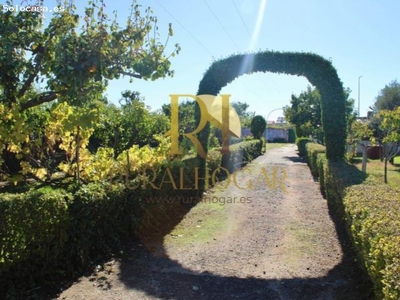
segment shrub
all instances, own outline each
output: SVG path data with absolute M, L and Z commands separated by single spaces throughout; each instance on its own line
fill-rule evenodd
M 252 136 L 247 136 L 243 138 L 241 138 L 231 137 L 230 140 L 230 145 L 236 144 L 241 142 L 249 138 L 252 139 Z
M 254 138 L 259 139 L 261 138 L 266 128 L 266 120 L 260 115 L 258 115 L 254 117 L 251 122 L 250 129 L 251 132 L 254 137 Z
M 366 272 L 373 283 L 376 299 L 400 299 L 400 254 L 398 250 L 400 246 L 400 194 L 395 190 L 382 183 L 369 178 L 355 167 L 343 161 L 334 162 L 327 160 L 321 149 L 310 143 L 306 145 L 308 152 L 308 159 L 311 163 L 310 168 L 316 163 L 321 189 L 328 201 L 330 207 L 343 223 L 356 249 L 361 267 Z M 312 157 L 316 155 L 316 160 Z
M 0 298 L 24 298 L 23 292 L 39 285 L 53 283 L 64 277 L 69 277 L 81 274 L 95 263 L 123 249 L 125 239 L 151 234 L 163 234 L 172 227 L 168 225 L 171 221 L 181 218 L 187 211 L 187 206 L 196 205 L 191 203 L 152 202 L 147 201 L 146 197 L 160 198 L 172 196 L 184 199 L 195 196 L 201 196 L 202 191 L 193 189 L 175 191 L 171 186 L 169 176 L 161 189 L 139 188 L 131 190 L 121 182 L 112 184 L 102 181 L 78 186 L 72 186 L 66 190 L 54 189 L 49 186 L 36 190 L 29 190 L 23 193 L 14 194 L 6 193 L 0 194 L 0 278 Z M 240 143 L 230 147 L 231 153 L 226 156 L 228 165 L 236 168 L 250 161 L 262 153 L 262 140 L 252 140 Z M 181 179 L 180 168 L 185 168 L 185 180 L 191 182 L 195 180 L 194 169 L 200 165 L 198 157 L 188 157 L 180 162 L 171 165 L 171 175 L 177 183 Z M 209 151 L 208 166 L 211 173 L 219 168 L 223 161 L 220 151 Z M 165 170 L 170 165 L 166 164 L 156 172 L 156 180 L 162 180 Z
M 324 152 L 322 153 L 317 153 L 317 157 L 316 161 L 318 173 L 321 194 L 325 197 L 326 197 L 326 191 L 325 193 L 326 187 L 325 181 L 326 173 L 326 167 L 328 163 L 328 161 Z
M 119 189 L 108 189 L 104 186 L 99 184 L 90 184 L 80 187 L 77 191 L 54 190 L 49 187 L 18 194 L 2 194 L 0 201 L 0 275 L 2 279 L 0 286 L 0 295 L 8 295 L 31 288 L 35 285 L 53 282 L 63 276 L 69 276 L 80 273 L 90 265 L 92 261 L 102 255 L 109 254 L 120 249 L 122 238 L 128 236 L 132 231 L 133 225 L 130 214 L 136 203 L 130 199 Z
M 309 166 L 313 175 L 313 176 L 318 177 L 319 173 L 317 159 L 318 154 L 325 153 L 326 151 L 326 147 L 319 144 L 309 142 L 305 144 L 307 160 Z
M 375 292 L 377 299 L 400 299 L 400 254 L 398 250 L 400 246 L 400 195 L 387 186 L 376 182 L 369 181 L 361 186 L 353 186 L 348 189 L 343 199 L 347 219 L 351 228 L 351 232 L 355 242 L 358 252 L 371 279 L 374 284 Z
M 305 147 L 308 142 L 311 140 L 305 137 L 301 137 L 296 139 L 296 142 L 295 142 L 298 148 L 299 154 L 300 156 L 305 157 L 307 154 L 306 148 Z
M 2 279 L 0 283 L 0 296 L 6 289 L 7 283 L 14 282 L 16 278 L 23 278 L 28 286 L 38 277 L 47 280 L 54 276 L 64 263 L 63 258 L 65 251 L 65 247 L 69 239 L 68 231 L 70 223 L 70 219 L 68 211 L 68 205 L 72 200 L 72 195 L 64 191 L 48 188 L 16 194 L 1 194 L 0 203 L 0 276 Z M 18 290 L 21 288 L 14 287 Z
M 80 187 L 74 194 L 74 201 L 69 205 L 68 210 L 71 221 L 69 229 L 68 253 L 72 262 L 72 266 L 76 266 L 76 270 L 69 270 L 69 273 L 73 273 L 89 265 L 91 260 L 99 256 L 115 252 L 122 248 L 122 238 L 129 236 L 129 232 L 132 232 L 133 228 L 130 217 L 130 213 L 133 210 L 134 200 L 130 198 L 125 189 L 119 189 L 105 184 L 97 183 L 92 183 Z
M 230 146 L 230 153 L 224 156 L 223 156 L 221 165 L 232 173 L 236 170 L 245 165 L 263 153 L 262 151 L 263 147 L 263 141 L 259 139 L 255 140 L 246 141 Z

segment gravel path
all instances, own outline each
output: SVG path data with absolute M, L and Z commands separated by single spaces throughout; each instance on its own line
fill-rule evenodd
M 204 200 L 189 211 L 176 227 L 162 238 L 144 239 L 140 245 L 132 245 L 131 251 L 120 261 L 111 261 L 90 276 L 83 277 L 60 295 L 58 299 L 226 299 L 325 299 L 369 299 L 366 294 L 368 286 L 362 279 L 342 230 L 336 227 L 330 216 L 326 200 L 321 197 L 318 183 L 314 181 L 307 166 L 298 156 L 295 145 L 289 145 L 270 150 L 230 178 L 229 189 L 224 188 L 227 182 L 219 184 L 204 196 Z

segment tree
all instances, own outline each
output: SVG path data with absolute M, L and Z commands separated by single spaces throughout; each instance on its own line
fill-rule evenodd
M 400 106 L 400 83 L 396 81 L 398 80 L 393 80 L 381 90 L 376 98 L 373 108 L 375 112 L 378 112 L 382 110 L 393 110 Z
M 261 138 L 266 128 L 266 120 L 261 115 L 257 115 L 252 119 L 250 129 L 254 137 L 254 138 L 259 139 Z
M 251 112 L 247 111 L 249 104 L 246 104 L 248 103 L 237 101 L 239 102 L 232 102 L 231 105 L 235 110 L 240 118 L 242 128 L 243 127 L 249 127 L 253 117 L 255 116 L 255 112 Z
M 134 145 L 141 147 L 147 145 L 153 146 L 159 143 L 152 137 L 157 134 L 163 134 L 168 130 L 169 122 L 168 118 L 160 113 L 150 111 L 150 107 L 146 106 L 139 92 L 123 91 L 119 107 L 113 104 L 104 104 L 100 111 L 100 117 L 102 121 L 96 129 L 90 139 L 89 148 L 92 153 L 96 152 L 99 147 L 104 147 L 113 148 L 115 158 L 123 151 L 130 148 Z
M 93 110 L 99 110 L 98 103 L 102 98 L 109 80 L 126 76 L 151 80 L 173 75 L 170 59 L 181 51 L 179 45 L 175 46 L 167 56 L 165 50 L 169 37 L 174 35 L 170 24 L 166 43 L 159 42 L 157 20 L 149 7 L 143 12 L 140 5 L 133 1 L 125 27 L 119 25 L 116 13 L 111 21 L 105 11 L 105 0 L 89 0 L 83 16 L 79 16 L 74 5 L 67 0 L 59 1 L 60 5 L 48 23 L 44 22 L 41 12 L 29 12 L 12 10 L 12 0 L 0 5 L 0 134 L 0 152 L 3 157 L 9 157 L 10 153 L 22 160 L 27 155 L 27 149 L 31 149 L 29 137 L 33 129 L 29 120 L 30 110 L 48 104 L 50 113 L 54 114 L 54 109 L 68 119 L 68 130 L 63 131 L 69 134 L 74 134 L 78 144 L 82 142 L 81 135 L 87 136 L 90 131 L 88 127 L 99 123 L 98 115 Z M 44 0 L 37 0 L 36 5 L 43 6 Z M 75 109 L 73 116 L 68 111 Z M 84 134 L 82 126 L 88 129 Z M 63 103 L 67 106 L 57 106 Z
M 351 152 L 351 158 L 356 150 L 356 146 L 359 145 L 362 147 L 362 154 L 363 158 L 362 163 L 362 172 L 366 173 L 367 161 L 367 145 L 362 141 L 370 140 L 373 135 L 373 131 L 369 128 L 369 123 L 361 120 L 357 120 L 352 122 L 348 135 L 347 143 L 353 148 Z
M 381 158 L 384 163 L 384 182 L 388 183 L 387 174 L 387 163 L 393 160 L 394 157 L 399 154 L 400 130 L 400 107 L 398 107 L 394 110 L 382 110 L 376 115 L 374 120 L 379 120 L 379 129 L 380 135 L 379 137 L 375 136 L 374 128 L 371 126 L 371 122 L 353 122 L 350 138 L 355 141 L 366 140 L 371 140 L 373 144 L 379 144 L 383 149 Z M 364 146 L 363 161 L 363 172 L 366 172 L 366 146 Z
M 145 16 L 141 15 L 141 6 L 133 2 L 130 16 L 125 27 L 121 27 L 117 21 L 117 14 L 110 23 L 104 9 L 105 5 L 104 0 L 89 1 L 82 18 L 76 14 L 76 7 L 65 1 L 54 14 L 46 28 L 40 12 L 16 12 L 9 9 L 11 2 L 7 1 L 0 11 L 0 42 L 2 46 L 0 50 L 0 90 L 2 91 L 0 101 L 8 106 L 18 104 L 21 111 L 55 99 L 79 106 L 100 96 L 107 85 L 107 81 L 125 75 L 130 77 L 154 80 L 161 77 L 172 76 L 173 72 L 170 68 L 170 58 L 180 51 L 178 44 L 169 56 L 164 55 L 165 45 L 157 39 L 157 19 L 149 8 L 145 10 Z M 31 98 L 23 97 L 38 81 L 46 83 L 42 92 Z M 173 34 L 170 24 L 169 37 Z M 81 21 L 83 26 L 78 28 Z
M 324 134 L 322 126 L 321 117 L 322 110 L 321 105 L 321 96 L 319 92 L 316 88 L 312 88 L 308 86 L 306 91 L 297 96 L 292 93 L 291 100 L 291 106 L 284 107 L 284 116 L 289 122 L 295 126 L 295 132 L 297 137 L 304 137 L 313 136 L 319 143 L 324 144 Z M 349 129 L 351 124 L 355 119 L 355 115 L 353 111 L 354 101 L 353 99 L 349 99 L 350 90 L 345 88 L 344 92 L 346 100 L 346 104 L 345 111 L 347 128 Z
M 194 114 L 195 114 L 195 103 L 194 101 L 186 100 L 187 101 L 180 102 L 178 108 L 179 129 L 179 133 L 182 134 L 192 132 L 195 130 L 196 126 Z M 171 117 L 171 106 L 168 102 L 168 104 L 163 104 L 161 109 L 165 116 L 169 118 Z
M 381 127 L 385 133 L 385 135 L 382 141 L 383 143 L 384 172 L 384 182 L 386 183 L 388 182 L 387 177 L 387 162 L 391 160 L 393 157 L 399 153 L 400 131 L 399 133 L 400 123 L 400 107 L 398 107 L 392 111 L 388 110 L 381 110 L 378 116 L 382 118 Z
M 186 151 L 190 151 L 194 149 L 193 144 L 188 140 L 190 139 L 184 138 L 184 134 L 193 132 L 197 127 L 195 116 L 195 110 L 196 102 L 186 99 L 186 101 L 180 102 L 178 106 L 179 133 L 179 142 L 182 150 Z M 168 104 L 163 104 L 161 109 L 164 115 L 170 119 L 171 115 L 171 106 L 168 102 Z
M 295 132 L 297 137 L 314 136 L 321 143 L 323 143 L 323 133 L 321 119 L 321 104 L 320 95 L 317 89 L 307 86 L 307 91 L 303 92 L 298 96 L 292 94 L 291 99 L 291 107 L 288 106 L 284 107 L 284 115 L 287 120 L 295 126 Z
M 371 108 L 373 111 L 373 115 L 369 119 L 369 128 L 373 131 L 373 135 L 376 139 L 381 140 L 385 137 L 385 130 L 383 130 L 381 124 L 383 119 L 379 116 L 379 112 L 383 110 L 394 110 L 400 106 L 400 83 L 397 82 L 397 80 L 393 80 L 393 81 L 384 87 L 379 93 L 374 104 Z

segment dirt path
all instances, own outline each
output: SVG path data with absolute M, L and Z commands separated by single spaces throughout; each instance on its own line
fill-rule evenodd
M 299 159 L 294 144 L 280 148 L 272 149 L 239 172 L 235 178 L 231 176 L 229 189 L 223 188 L 226 183 L 218 185 L 204 196 L 204 201 L 190 210 L 179 224 L 162 239 L 143 240 L 140 245 L 132 245 L 132 250 L 121 261 L 111 261 L 90 276 L 84 277 L 61 294 L 58 299 L 247 299 L 369 299 L 365 294 L 366 284 L 361 278 L 348 245 L 341 230 L 337 230 L 330 216 L 326 200 L 321 197 L 318 183 L 314 181 L 306 164 Z M 251 189 L 244 189 L 252 181 Z

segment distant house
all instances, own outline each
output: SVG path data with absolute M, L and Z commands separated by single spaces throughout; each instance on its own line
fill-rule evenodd
M 265 137 L 267 141 L 272 142 L 278 142 L 276 141 L 283 142 L 288 142 L 289 140 L 289 129 L 283 128 L 271 128 L 267 127 L 266 131 L 265 131 L 263 136 Z M 241 135 L 244 139 L 244 137 L 252 135 L 250 128 L 246 127 L 242 127 Z
M 276 123 L 280 125 L 287 124 L 287 122 L 285 118 L 281 116 L 279 118 L 278 116 Z
M 252 135 L 251 131 L 249 127 L 242 127 L 241 130 L 241 137 L 244 137 Z
M 284 128 L 267 128 L 266 133 L 265 131 L 264 136 L 268 142 L 275 142 L 277 141 L 282 142 L 288 142 L 289 140 L 289 134 L 288 129 Z

